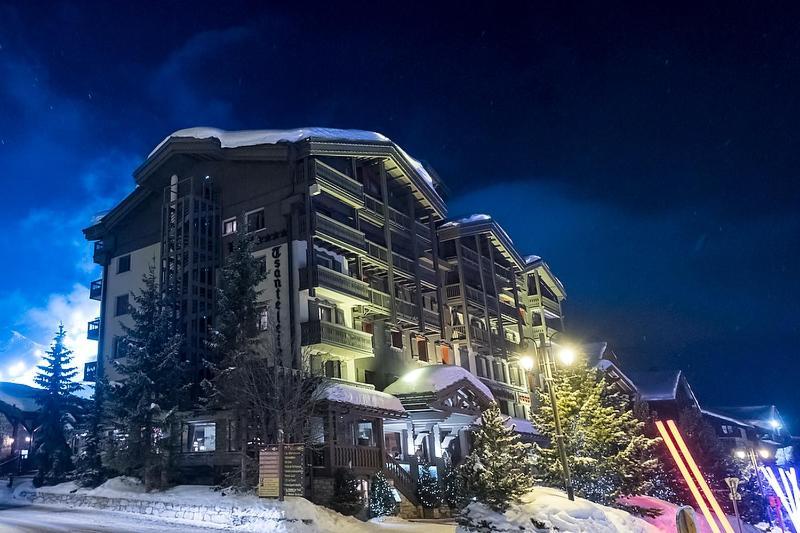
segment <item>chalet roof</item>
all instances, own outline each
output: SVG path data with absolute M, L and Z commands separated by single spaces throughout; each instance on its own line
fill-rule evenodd
M 679 371 L 639 371 L 635 372 L 629 371 L 626 374 L 634 384 L 642 400 L 649 401 L 654 401 L 675 400 L 677 397 L 677 393 L 682 373 Z
M 531 421 L 524 419 L 512 417 L 508 416 L 503 424 L 508 427 L 513 426 L 516 432 L 532 435 L 539 435 L 541 434 L 533 425 Z M 482 425 L 482 418 L 478 417 L 475 422 L 475 425 Z
M 509 235 L 489 214 L 473 214 L 466 217 L 450 220 L 441 225 L 438 231 L 441 238 L 447 240 L 459 237 L 480 234 L 488 234 L 493 244 L 507 260 L 521 270 L 525 267 L 525 262 L 516 249 Z
M 755 406 L 736 406 L 714 407 L 712 409 L 714 413 L 732 418 L 740 423 L 750 425 L 764 430 L 771 431 L 785 427 L 782 419 L 775 405 L 757 405 Z M 780 428 L 775 428 L 771 425 L 774 420 L 780 424 Z
M 406 411 L 402 405 L 399 399 L 389 394 L 365 387 L 338 382 L 327 382 L 319 386 L 318 390 L 320 394 L 320 398 L 332 402 L 346 404 L 353 406 L 373 409 L 384 412 L 392 412 L 399 415 L 405 415 Z
M 21 384 L 9 382 L 0 382 L 0 412 L 4 412 L 11 416 L 21 416 L 33 414 L 39 412 L 41 408 L 36 401 L 36 397 L 40 391 L 40 389 Z
M 383 390 L 387 393 L 398 396 L 410 395 L 433 394 L 444 390 L 461 381 L 469 383 L 473 388 L 480 392 L 491 402 L 494 398 L 489 388 L 476 377 L 462 367 L 450 365 L 437 364 L 423 366 L 409 372 Z

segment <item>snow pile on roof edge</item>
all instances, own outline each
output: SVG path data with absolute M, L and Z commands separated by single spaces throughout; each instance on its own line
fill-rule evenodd
M 374 390 L 342 383 L 323 383 L 320 391 L 321 397 L 330 401 L 374 408 L 404 413 L 405 411 L 400 400 L 390 394 Z
M 435 393 L 448 387 L 460 380 L 466 379 L 489 398 L 494 399 L 493 395 L 488 387 L 472 374 L 459 366 L 438 364 L 422 366 L 408 372 L 386 388 L 384 392 L 394 395 L 429 393 Z

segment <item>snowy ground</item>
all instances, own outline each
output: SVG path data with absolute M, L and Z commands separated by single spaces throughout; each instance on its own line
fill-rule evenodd
M 40 489 L 69 501 L 81 500 L 83 506 L 32 505 L 19 497 L 25 491 L 32 491 L 29 480 L 11 490 L 0 488 L 0 532 L 65 531 L 84 533 L 174 531 L 216 531 L 296 533 L 334 532 L 339 533 L 446 533 L 465 532 L 453 523 L 429 521 L 407 521 L 392 516 L 365 522 L 346 517 L 301 498 L 290 499 L 284 502 L 262 499 L 252 495 L 238 495 L 204 486 L 178 486 L 163 492 L 147 493 L 138 482 L 129 478 L 115 478 L 95 489 L 82 489 L 71 483 Z M 650 533 L 674 531 L 674 510 L 671 518 L 668 509 L 661 523 L 650 524 L 623 511 L 602 506 L 579 498 L 571 503 L 562 491 L 546 488 L 535 488 L 503 514 L 494 513 L 479 503 L 470 504 L 469 511 L 474 518 L 490 521 L 497 532 L 535 533 L 555 531 L 562 533 Z M 202 514 L 182 514 L 177 518 L 138 515 L 89 507 L 98 498 L 146 501 L 148 508 L 170 504 L 184 508 L 200 506 L 240 518 L 227 524 L 215 525 L 201 519 Z

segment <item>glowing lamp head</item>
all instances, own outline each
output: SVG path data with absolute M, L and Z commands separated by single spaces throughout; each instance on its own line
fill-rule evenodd
M 771 455 L 770 451 L 766 448 L 762 448 L 758 450 L 758 455 L 763 459 L 769 459 Z
M 520 366 L 525 370 L 528 371 L 532 370 L 534 365 L 534 361 L 532 357 L 528 355 L 527 355 L 520 358 L 519 361 Z
M 558 352 L 558 358 L 560 362 L 564 365 L 568 366 L 574 363 L 577 357 L 575 350 L 569 347 L 561 347 Z
M 773 419 L 769 421 L 769 423 L 773 430 L 777 430 L 781 429 L 782 425 L 781 424 L 778 420 Z
M 747 453 L 743 450 L 736 450 L 734 453 L 735 457 L 739 459 L 744 459 L 747 457 Z

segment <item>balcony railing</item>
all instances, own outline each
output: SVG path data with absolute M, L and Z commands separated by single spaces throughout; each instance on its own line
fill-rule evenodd
M 340 272 L 318 265 L 313 272 L 313 286 L 330 290 L 352 298 L 366 302 L 370 302 L 369 285 L 364 282 Z M 307 278 L 307 269 L 303 268 L 300 272 L 301 288 L 306 288 L 303 283 Z
M 358 230 L 321 213 L 317 212 L 315 215 L 315 224 L 316 230 L 324 238 L 330 239 L 335 244 L 342 245 L 348 248 L 354 248 L 363 251 L 366 247 L 364 233 Z
M 87 340 L 99 340 L 100 334 L 100 318 L 98 317 L 88 323 L 87 332 Z
M 528 300 L 531 307 L 543 307 L 547 310 L 557 315 L 560 313 L 560 308 L 559 304 L 555 301 L 545 296 L 535 294 L 530 296 Z
M 397 316 L 408 321 L 414 322 L 418 322 L 419 319 L 417 309 L 417 305 L 411 302 L 403 300 L 396 298 L 395 301 L 396 306 Z
M 316 346 L 322 351 L 326 351 L 332 354 L 347 358 L 359 358 L 373 355 L 372 340 L 372 334 L 356 330 L 345 326 L 322 321 L 312 321 L 301 324 L 301 332 L 302 346 Z
M 381 311 L 388 313 L 391 306 L 391 299 L 390 295 L 376 289 L 370 288 L 369 291 L 371 305 Z
M 315 160 L 315 177 L 318 183 L 328 192 L 346 202 L 356 206 L 360 206 L 364 204 L 363 186 L 357 181 L 351 178 L 345 174 L 318 160 Z
M 100 301 L 102 298 L 102 279 L 97 279 L 99 280 L 92 281 L 90 285 L 89 292 L 89 299 Z
M 428 308 L 423 308 L 423 313 L 426 326 L 430 326 L 438 329 L 441 327 L 440 322 L 439 312 Z

